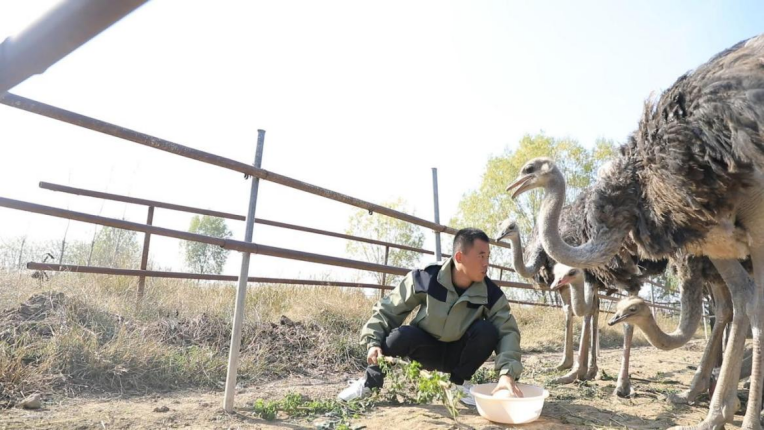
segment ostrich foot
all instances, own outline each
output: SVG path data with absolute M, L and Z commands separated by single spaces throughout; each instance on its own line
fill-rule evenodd
M 583 377 L 583 380 L 595 380 L 599 372 L 597 365 L 593 367 L 590 367 Z
M 700 391 L 696 391 L 692 389 L 692 388 L 679 393 L 672 393 L 668 395 L 667 399 L 669 403 L 677 405 L 684 405 L 693 403 L 697 397 Z
M 670 428 L 669 430 L 719 430 L 724 428 L 725 424 L 733 422 L 735 413 L 740 409 L 741 405 L 739 400 L 735 394 L 726 400 L 724 405 L 720 408 L 712 406 L 706 419 L 696 426 L 679 426 Z
M 632 393 L 631 387 L 630 378 L 619 378 L 617 382 L 616 387 L 613 394 L 619 398 L 627 398 L 631 397 Z
M 709 420 L 708 418 L 701 423 L 695 426 L 677 426 L 669 428 L 669 430 L 720 430 L 724 429 L 724 420 L 720 417 L 719 419 Z
M 574 367 L 571 371 L 564 375 L 560 377 L 553 379 L 551 383 L 560 385 L 565 384 L 569 384 L 574 382 L 577 380 L 583 380 L 587 370 L 588 369 L 579 367 L 577 368 Z
M 569 372 L 569 373 L 560 377 L 551 380 L 551 383 L 561 385 L 573 383 L 577 378 L 577 374 L 572 372 Z
M 552 373 L 560 371 L 563 371 L 571 369 L 572 365 L 565 365 L 561 364 L 557 366 L 542 368 L 541 371 L 543 373 Z
M 552 367 L 542 368 L 542 372 L 546 373 L 571 369 L 574 365 L 573 360 L 563 360 L 561 363 L 556 366 Z
M 708 380 L 704 380 L 692 385 L 691 385 L 689 389 L 679 393 L 673 393 L 668 395 L 668 401 L 672 404 L 689 404 L 694 403 L 700 393 L 710 390 L 710 383 Z M 714 394 L 711 392 L 709 396 L 710 397 Z

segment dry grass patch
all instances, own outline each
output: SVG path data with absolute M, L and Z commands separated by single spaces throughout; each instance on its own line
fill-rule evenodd
M 156 279 L 149 281 L 142 306 L 136 306 L 136 279 L 66 273 L 53 275 L 49 282 L 41 283 L 29 278 L 28 273 L 0 276 L 0 331 L 0 400 L 8 405 L 33 391 L 75 394 L 83 391 L 99 392 L 141 393 L 191 387 L 219 389 L 223 386 L 229 347 L 235 288 L 232 284 Z M 358 290 L 329 287 L 306 287 L 287 285 L 252 285 L 247 296 L 239 375 L 242 383 L 294 375 L 324 376 L 360 372 L 365 363 L 365 351 L 357 341 L 360 328 L 370 315 L 374 301 Z M 524 351 L 561 351 L 563 320 L 561 310 L 513 305 L 513 312 L 519 322 Z M 609 328 L 601 316 L 602 348 L 619 348 L 622 343 L 622 328 Z M 667 330 L 673 330 L 676 321 L 659 319 L 659 324 Z M 640 333 L 635 336 L 636 345 L 647 344 Z M 580 329 L 580 319 L 576 319 L 576 334 Z

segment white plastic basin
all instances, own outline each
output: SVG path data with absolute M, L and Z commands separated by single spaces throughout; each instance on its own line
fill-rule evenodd
M 505 399 L 492 397 L 491 392 L 495 387 L 497 383 L 486 383 L 473 386 L 469 391 L 475 399 L 478 411 L 481 416 L 491 421 L 506 424 L 520 424 L 532 422 L 540 417 L 545 399 L 549 396 L 549 392 L 540 386 L 517 383 L 518 388 L 523 392 L 524 398 L 511 398 Z

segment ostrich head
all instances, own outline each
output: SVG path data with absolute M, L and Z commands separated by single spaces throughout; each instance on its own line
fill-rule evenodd
M 519 235 L 519 229 L 517 224 L 514 220 L 510 219 L 506 219 L 502 221 L 499 227 L 499 233 L 497 237 L 496 241 L 500 241 L 506 238 L 513 238 Z
M 564 177 L 551 158 L 539 157 L 529 161 L 523 166 L 517 179 L 507 187 L 507 191 L 515 190 L 512 196 L 513 199 L 530 190 L 537 188 L 545 187 L 551 183 L 564 186 Z
M 643 319 L 653 317 L 649 307 L 645 301 L 637 297 L 632 297 L 617 302 L 615 315 L 608 321 L 608 325 L 611 326 L 620 322 L 628 322 L 639 319 Z
M 551 290 L 557 290 L 567 285 L 581 283 L 585 282 L 585 275 L 583 270 L 574 268 L 559 263 L 555 265 L 553 270 L 554 274 L 554 280 L 550 286 Z

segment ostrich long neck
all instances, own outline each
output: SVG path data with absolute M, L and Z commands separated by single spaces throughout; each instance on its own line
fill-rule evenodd
M 592 289 L 591 285 L 587 285 L 584 281 L 578 281 L 570 284 L 571 307 L 574 314 L 579 317 L 588 315 L 592 309 L 594 304 L 594 294 L 592 294 Z
M 533 278 L 539 270 L 541 265 L 541 253 L 537 251 L 534 255 L 534 258 L 530 265 L 526 267 L 523 257 L 522 241 L 519 235 L 509 237 L 512 245 L 513 261 L 513 266 L 516 272 L 521 276 L 525 278 Z
M 581 246 L 573 247 L 563 241 L 559 232 L 559 222 L 565 197 L 565 179 L 560 175 L 557 179 L 552 181 L 546 190 L 539 217 L 539 221 L 541 232 L 541 242 L 548 255 L 558 262 L 573 267 L 584 269 L 594 268 L 605 265 L 618 251 L 627 232 L 625 229 L 602 229 L 602 232 Z
M 651 316 L 634 322 L 644 333 L 651 345 L 662 350 L 671 350 L 682 346 L 688 342 L 695 333 L 699 325 L 702 315 L 702 286 L 698 281 L 698 285 L 685 285 L 681 292 L 681 307 L 680 320 L 676 329 L 670 333 L 664 333 L 657 324 L 654 318 Z

